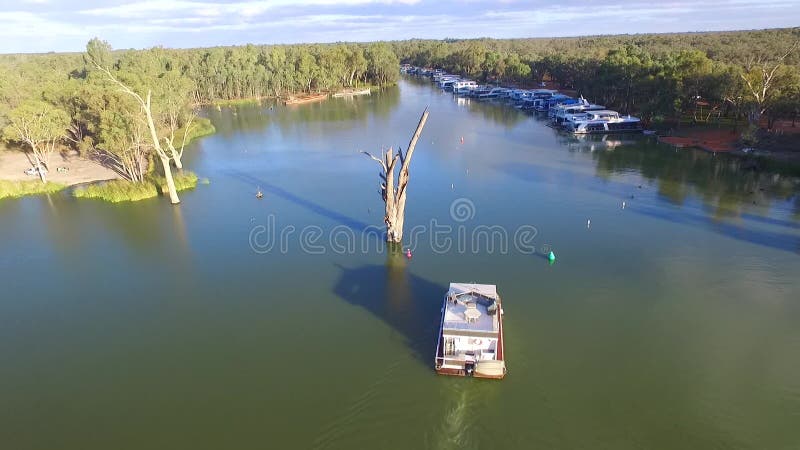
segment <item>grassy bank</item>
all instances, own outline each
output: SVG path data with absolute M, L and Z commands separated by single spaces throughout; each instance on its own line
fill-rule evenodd
M 63 184 L 50 182 L 44 183 L 38 180 L 24 181 L 12 181 L 0 180 L 0 199 L 9 198 L 16 198 L 28 195 L 47 194 L 58 192 L 67 186 Z
M 187 136 L 187 143 L 199 138 L 215 134 L 216 130 L 209 118 L 202 117 L 198 117 L 193 121 L 191 131 Z M 182 136 L 185 129 L 181 128 L 176 132 L 176 136 Z M 180 142 L 176 142 L 176 147 L 177 147 Z M 179 141 L 179 137 L 175 139 Z
M 72 194 L 77 198 L 87 198 L 105 200 L 113 203 L 137 201 L 155 197 L 167 191 L 165 178 L 161 176 L 148 176 L 143 183 L 133 183 L 126 180 L 115 180 L 82 186 L 76 188 Z M 180 191 L 194 188 L 198 183 L 198 177 L 193 172 L 184 171 L 173 175 L 177 190 Z
M 215 106 L 224 107 L 229 106 L 252 105 L 260 104 L 263 100 L 273 99 L 273 97 L 262 96 L 264 97 L 254 97 L 237 99 L 221 100 L 212 101 L 211 105 Z

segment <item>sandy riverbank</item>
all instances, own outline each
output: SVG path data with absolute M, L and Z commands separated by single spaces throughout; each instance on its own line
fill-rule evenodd
M 99 164 L 98 162 L 77 156 L 65 156 L 57 154 L 51 158 L 47 180 L 66 185 L 72 185 L 91 182 L 115 179 L 121 178 L 116 172 Z M 17 181 L 25 181 L 38 180 L 38 176 L 24 174 L 26 170 L 32 167 L 26 154 L 20 151 L 7 150 L 0 148 L 0 180 Z M 69 170 L 65 173 L 60 173 L 55 169 L 59 167 L 65 167 Z

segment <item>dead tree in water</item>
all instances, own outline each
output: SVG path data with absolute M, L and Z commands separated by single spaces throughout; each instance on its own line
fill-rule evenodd
M 380 159 L 365 151 L 362 152 L 377 162 L 383 170 L 379 175 L 381 179 L 381 192 L 385 207 L 385 215 L 384 219 L 387 229 L 386 242 L 398 243 L 402 242 L 405 207 L 409 174 L 409 166 L 417 142 L 428 117 L 427 107 L 422 114 L 417 127 L 405 152 L 399 149 L 396 154 L 392 148 L 381 152 Z M 395 170 L 398 161 L 401 163 L 395 186 Z

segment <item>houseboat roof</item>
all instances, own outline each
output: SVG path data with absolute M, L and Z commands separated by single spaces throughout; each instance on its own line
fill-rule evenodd
M 499 299 L 495 285 L 456 283 L 451 283 L 447 295 L 446 308 L 444 312 L 443 330 L 460 334 L 475 332 L 484 334 L 489 333 L 496 334 L 499 330 L 498 316 L 500 307 L 498 303 Z

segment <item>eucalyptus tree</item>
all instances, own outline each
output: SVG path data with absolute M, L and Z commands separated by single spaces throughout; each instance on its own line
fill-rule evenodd
M 9 112 L 6 118 L 7 124 L 3 131 L 4 137 L 10 141 L 22 143 L 24 148 L 30 151 L 34 165 L 43 183 L 47 182 L 44 168 L 50 169 L 49 164 L 51 156 L 56 152 L 56 146 L 66 135 L 70 120 L 66 112 L 47 102 L 40 100 L 26 100 Z
M 112 71 L 110 67 L 104 67 L 99 64 L 105 59 L 104 54 L 110 54 L 111 48 L 107 43 L 97 44 L 98 39 L 94 38 L 87 47 L 87 54 L 97 70 L 104 76 L 106 80 L 114 85 L 123 93 L 134 99 L 140 107 L 140 113 L 143 117 L 150 135 L 151 145 L 153 150 L 161 162 L 171 203 L 176 204 L 180 203 L 172 173 L 170 162 L 174 157 L 169 149 L 165 149 L 161 144 L 152 101 L 153 89 L 147 85 L 149 81 L 155 82 L 155 80 L 147 80 L 146 68 L 158 66 L 158 62 L 151 59 L 142 61 L 142 71 L 138 73 L 139 77 L 119 71 Z M 158 52 L 151 52 L 151 57 L 158 57 Z M 139 86 L 133 85 L 138 81 Z M 122 81 L 120 77 L 126 77 Z
M 126 179 L 135 183 L 140 183 L 144 182 L 152 147 L 148 142 L 146 135 L 148 131 L 147 126 L 140 113 L 140 106 L 132 99 L 119 92 L 115 105 L 100 112 L 100 124 L 98 136 L 98 142 L 95 151 L 98 157 L 115 168 Z
M 745 94 L 749 97 L 751 105 L 748 117 L 751 123 L 757 123 L 775 98 L 776 86 L 784 68 L 784 61 L 793 54 L 800 44 L 800 40 L 794 42 L 788 50 L 781 54 L 770 56 L 762 54 L 748 58 L 744 65 L 744 70 L 740 75 L 746 86 Z

